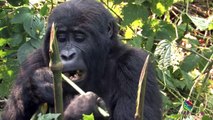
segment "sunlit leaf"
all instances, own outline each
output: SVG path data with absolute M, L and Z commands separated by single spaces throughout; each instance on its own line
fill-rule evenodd
M 60 115 L 61 114 L 53 113 L 55 114 L 51 113 L 47 113 L 49 114 L 39 114 L 38 116 L 38 120 L 53 120 L 53 119 L 57 120 L 57 119 Z
M 6 52 L 2 50 L 0 50 L 0 58 L 3 58 L 6 54 Z
M 209 25 L 210 25 L 211 21 L 207 19 L 195 16 L 188 15 L 188 16 L 191 20 L 196 26 L 198 29 L 202 31 L 208 29 Z
M 95 120 L 94 117 L 94 115 L 92 114 L 89 115 L 83 114 L 83 120 Z
M 0 38 L 0 47 L 6 44 L 7 42 L 7 40 L 2 38 Z
M 172 4 L 173 2 L 173 0 L 165 0 L 167 1 L 163 0 L 153 0 L 151 9 L 152 11 L 153 12 L 159 16 L 162 16 L 169 8 Z
M 168 40 L 161 40 L 158 44 L 154 54 L 159 60 L 158 64 L 160 69 L 165 69 L 170 66 L 177 66 L 182 59 L 183 59 L 181 53 L 180 55 L 180 51 L 177 46 L 175 41 L 172 41 L 172 42 Z
M 208 30 L 213 30 L 213 22 L 211 22 L 208 27 Z

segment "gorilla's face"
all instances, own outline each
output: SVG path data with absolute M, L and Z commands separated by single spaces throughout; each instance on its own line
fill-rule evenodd
M 94 79 L 99 79 L 104 72 L 105 62 L 107 56 L 111 48 L 112 36 L 117 33 L 112 31 L 114 26 L 110 23 L 115 23 L 114 18 L 110 14 L 103 6 L 96 3 L 100 7 L 96 7 L 96 5 L 90 5 L 89 1 L 76 1 L 65 5 L 60 5 L 56 8 L 53 11 L 49 18 L 48 25 L 49 30 L 53 21 L 56 25 L 56 34 L 59 45 L 60 55 L 61 60 L 64 66 L 63 73 L 72 80 L 76 82 L 86 80 L 90 80 L 94 81 Z M 48 41 L 45 43 L 48 45 Z M 88 2 L 88 3 L 82 3 L 84 2 Z M 50 38 L 46 38 L 47 40 Z
M 81 81 L 85 79 L 87 74 L 87 68 L 85 62 L 85 61 L 83 58 L 84 50 L 86 43 L 86 42 L 89 38 L 86 31 L 80 29 L 82 28 L 78 27 L 68 27 L 64 25 L 58 25 L 57 28 L 57 38 L 59 45 L 60 57 L 62 62 L 64 66 L 63 71 L 67 77 L 71 78 L 69 79 L 75 82 Z
M 87 22 L 85 17 L 83 16 L 79 16 L 77 17 L 73 16 L 67 20 L 71 22 L 64 21 L 60 19 L 54 19 L 54 21 L 56 25 L 56 34 L 59 46 L 60 56 L 62 62 L 64 66 L 63 71 L 63 73 L 73 81 L 75 82 L 79 82 L 84 80 L 95 79 L 91 77 L 92 75 L 97 76 L 101 70 L 100 71 L 100 67 L 103 67 L 104 63 L 104 59 L 106 55 L 108 50 L 107 49 L 108 46 L 106 41 L 110 41 L 111 40 L 106 40 L 106 37 L 101 32 L 97 30 L 96 26 L 88 21 Z M 83 18 L 84 20 L 85 21 L 79 23 Z M 62 18 L 66 16 L 66 14 L 62 17 Z M 106 42 L 101 42 L 104 41 Z

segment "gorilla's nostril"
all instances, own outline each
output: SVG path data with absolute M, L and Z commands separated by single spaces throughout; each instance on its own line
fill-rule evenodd
M 68 56 L 68 60 L 70 60 L 74 58 L 75 54 L 76 53 L 73 53 Z
M 67 61 L 72 60 L 74 58 L 75 54 L 76 53 L 68 53 L 64 54 L 61 54 L 61 59 Z

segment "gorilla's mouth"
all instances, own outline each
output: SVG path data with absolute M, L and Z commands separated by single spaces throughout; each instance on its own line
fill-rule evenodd
M 74 71 L 65 72 L 64 75 L 66 76 L 71 80 L 75 82 L 76 82 L 80 81 L 84 79 L 86 75 L 86 72 L 82 70 L 72 70 Z

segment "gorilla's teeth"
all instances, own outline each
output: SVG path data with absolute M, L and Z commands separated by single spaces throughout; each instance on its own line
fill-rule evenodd
M 75 81 L 81 79 L 81 78 L 83 75 L 83 71 L 79 70 L 75 70 L 77 71 L 72 71 L 69 73 L 63 73 L 68 77 L 69 77 L 70 80 Z

